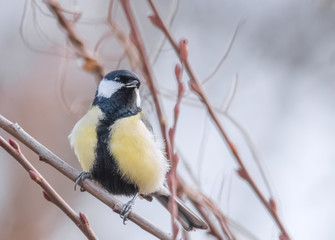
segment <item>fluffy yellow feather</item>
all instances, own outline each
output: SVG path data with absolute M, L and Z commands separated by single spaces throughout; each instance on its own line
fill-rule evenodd
M 141 120 L 140 114 L 138 114 L 133 116 L 117 120 L 111 127 L 110 146 L 110 152 L 114 157 L 120 169 L 120 173 L 130 182 L 135 183 L 139 188 L 139 192 L 143 194 L 149 194 L 158 190 L 162 186 L 165 179 L 166 172 L 168 171 L 167 161 L 162 150 L 162 144 L 157 141 L 150 131 L 149 131 Z
M 98 107 L 94 106 L 76 123 L 73 129 L 70 135 L 69 134 L 70 143 L 84 171 L 87 172 L 92 168 L 95 158 L 95 149 L 97 142 L 97 133 L 96 128 L 98 124 L 98 121 L 102 114 L 101 110 Z

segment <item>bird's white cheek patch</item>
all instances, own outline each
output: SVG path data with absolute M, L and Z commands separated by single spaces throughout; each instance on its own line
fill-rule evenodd
M 109 98 L 118 90 L 123 86 L 123 84 L 112 80 L 108 80 L 104 79 L 100 82 L 98 89 L 98 92 L 97 97 L 100 97 Z
M 136 94 L 136 103 L 137 107 L 140 107 L 141 103 L 140 94 L 139 93 L 139 89 L 136 88 L 135 90 Z

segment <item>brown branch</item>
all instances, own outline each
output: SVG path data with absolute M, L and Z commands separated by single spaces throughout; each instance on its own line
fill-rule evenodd
M 222 126 L 214 111 L 202 89 L 196 76 L 188 60 L 182 59 L 180 48 L 176 42 L 172 37 L 166 26 L 162 20 L 157 10 L 152 1 L 153 0 L 148 0 L 149 4 L 154 12 L 155 23 L 156 22 L 155 26 L 162 30 L 163 32 L 169 40 L 175 51 L 181 60 L 184 61 L 185 68 L 190 78 L 190 87 L 193 92 L 195 92 L 206 107 L 209 114 L 211 118 L 214 122 L 224 140 L 227 144 L 233 155 L 240 167 L 239 172 L 242 177 L 246 180 L 258 197 L 270 214 L 274 220 L 281 232 L 283 237 L 290 239 L 288 234 L 278 215 L 276 211 L 271 208 L 269 203 L 264 196 L 254 181 L 251 177 L 244 164 L 244 163 L 240 157 L 238 152 L 234 144 L 230 140 L 228 136 Z
M 107 18 L 107 22 L 111 32 L 114 34 L 119 41 L 123 47 L 126 54 L 129 60 L 130 66 L 131 64 L 132 69 L 133 69 L 137 68 L 135 67 L 142 64 L 141 63 L 138 50 L 126 35 L 112 18 L 112 14 L 113 0 L 111 0 L 108 9 Z
M 143 71 L 147 77 L 147 81 L 154 103 L 156 111 L 160 124 L 161 132 L 164 140 L 166 144 L 166 150 L 169 160 L 170 158 L 170 149 L 168 141 L 167 133 L 166 128 L 166 124 L 158 97 L 158 92 L 156 87 L 154 83 L 154 79 L 147 54 L 146 53 L 142 38 L 133 13 L 130 6 L 129 0 L 120 0 L 127 19 L 131 29 L 131 35 L 134 42 L 140 54 L 140 56 L 143 62 Z
M 60 197 L 60 196 L 51 186 L 45 179 L 34 167 L 26 158 L 22 153 L 19 146 L 15 141 L 10 139 L 8 144 L 0 135 L 0 146 L 9 153 L 12 157 L 16 159 L 21 166 L 28 172 L 32 180 L 38 184 L 44 190 L 43 193 L 45 199 L 53 203 L 65 213 L 76 225 L 83 233 L 88 239 L 92 240 L 96 240 L 97 238 L 91 228 L 87 219 L 84 214 L 80 213 L 78 217 L 77 213 Z
M 55 15 L 59 24 L 66 33 L 68 39 L 74 47 L 76 51 L 77 56 L 83 59 L 84 61 L 82 68 L 87 71 L 92 73 L 96 75 L 98 82 L 102 79 L 104 75 L 103 68 L 98 62 L 96 58 L 90 53 L 80 36 L 76 33 L 73 22 L 66 19 L 62 11 L 64 11 L 60 5 L 57 0 L 46 0 L 45 3 L 49 8 L 51 12 Z
M 199 211 L 203 218 L 205 219 L 209 226 L 210 230 L 209 234 L 210 234 L 219 239 L 223 239 L 220 232 L 215 225 L 211 220 L 206 212 L 207 209 L 213 214 L 219 223 L 222 230 L 225 236 L 229 240 L 235 240 L 236 238 L 230 229 L 228 225 L 228 221 L 226 217 L 222 212 L 218 206 L 209 198 L 202 193 L 185 184 L 185 183 L 182 179 L 178 179 L 179 187 L 182 191 L 192 203 Z
M 238 25 L 237 25 L 231 40 L 227 49 L 224 55 L 221 59 L 218 64 L 215 68 L 214 71 L 209 74 L 209 76 L 204 79 L 201 84 L 203 85 L 204 84 L 208 82 L 218 71 L 229 55 L 230 52 L 236 39 L 238 32 L 239 32 L 242 25 L 243 23 L 244 25 L 244 20 L 243 22 L 239 22 Z
M 15 124 L 0 115 L 0 127 L 23 143 L 25 145 L 37 154 L 38 154 L 41 160 L 53 167 L 65 176 L 73 181 L 76 179 L 80 172 L 76 170 L 71 166 L 65 162 L 40 143 L 27 133 L 16 123 Z M 122 203 L 116 198 L 112 195 L 108 193 L 97 184 L 90 180 L 85 180 L 82 185 L 85 190 L 110 207 L 113 211 L 119 214 L 122 210 L 123 203 Z M 163 231 L 154 225 L 149 221 L 140 215 L 133 211 L 132 210 L 128 217 L 128 218 L 144 230 L 150 233 L 160 239 L 164 239 L 166 240 L 171 239 L 171 235 Z
M 169 135 L 171 154 L 170 153 L 171 159 L 171 168 L 167 176 L 167 180 L 169 187 L 171 191 L 171 200 L 173 200 L 169 202 L 169 209 L 171 213 L 171 217 L 173 229 L 173 238 L 175 239 L 177 238 L 178 230 L 175 220 L 177 216 L 178 212 L 177 204 L 175 200 L 176 192 L 176 185 L 177 167 L 179 160 L 178 156 L 175 152 L 175 136 L 179 114 L 181 101 L 184 93 L 184 86 L 182 82 L 182 69 L 178 63 L 175 67 L 175 74 L 178 86 L 178 91 L 177 100 L 174 109 L 174 119 L 173 126 L 169 130 Z

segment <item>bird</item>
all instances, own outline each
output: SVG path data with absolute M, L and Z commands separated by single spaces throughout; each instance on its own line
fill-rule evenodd
M 142 110 L 139 90 L 141 82 L 136 74 L 127 70 L 115 70 L 105 75 L 98 85 L 93 102 L 87 112 L 74 126 L 69 136 L 70 144 L 83 170 L 76 179 L 75 187 L 86 179 L 91 179 L 99 183 L 108 192 L 115 195 L 123 195 L 133 198 L 124 205 L 120 215 L 125 224 L 136 198 L 142 196 L 154 197 L 167 209 L 171 194 L 166 185 L 166 175 L 170 168 L 164 149 L 163 140 L 154 134 L 151 124 Z M 178 220 L 185 230 L 189 231 L 193 229 L 207 229 L 206 223 L 186 206 L 179 198 L 175 197 L 178 208 Z

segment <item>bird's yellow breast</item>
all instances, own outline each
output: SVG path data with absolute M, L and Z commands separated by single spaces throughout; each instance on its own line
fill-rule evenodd
M 84 171 L 88 172 L 93 166 L 95 158 L 95 150 L 97 143 L 97 133 L 96 129 L 99 121 L 99 119 L 102 115 L 101 111 L 98 107 L 94 106 L 77 122 L 72 131 L 69 137 L 71 146 L 72 146 L 77 157 Z
M 110 152 L 114 157 L 117 163 L 123 177 L 129 181 L 136 184 L 139 188 L 139 192 L 143 194 L 149 194 L 158 190 L 163 184 L 168 167 L 167 161 L 162 150 L 162 144 L 158 143 L 155 138 L 140 119 L 140 114 L 120 119 L 116 121 L 110 128 Z

